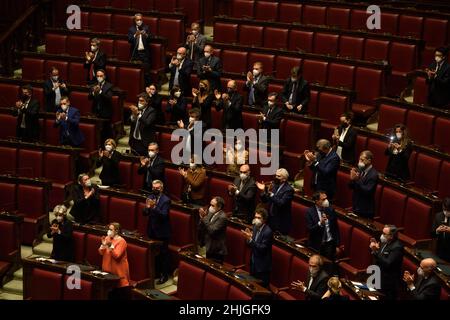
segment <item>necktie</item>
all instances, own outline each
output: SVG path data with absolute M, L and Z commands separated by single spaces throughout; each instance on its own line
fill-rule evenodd
M 139 128 L 140 124 L 140 119 L 142 115 L 140 113 L 137 117 L 136 123 L 133 134 L 133 138 L 137 140 L 141 140 L 141 136 Z
M 249 104 L 250 106 L 254 105 L 255 99 L 254 94 L 254 90 L 253 83 L 250 88 L 249 99 Z
M 89 77 L 90 80 L 93 80 L 94 74 L 94 64 L 92 59 L 90 66 Z
M 244 185 L 244 180 L 241 180 L 239 188 L 239 191 L 241 191 Z
M 295 105 L 296 101 L 296 94 L 295 94 L 297 86 L 297 82 L 294 82 L 292 86 L 291 95 L 290 93 L 289 102 L 290 104 Z
M 306 288 L 310 289 L 311 286 L 313 281 L 313 277 L 311 276 L 310 275 L 309 284 L 308 282 L 308 287 Z
M 152 167 L 154 160 L 150 160 L 150 163 L 148 168 L 147 169 L 147 176 L 146 180 L 147 186 L 151 187 L 152 185 L 152 177 L 150 173 L 150 171 Z

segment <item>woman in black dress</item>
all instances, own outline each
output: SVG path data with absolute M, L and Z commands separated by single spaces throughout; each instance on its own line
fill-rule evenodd
M 170 122 L 173 124 L 177 124 L 178 121 L 181 120 L 185 123 L 189 122 L 188 121 L 187 108 L 187 104 L 185 98 L 181 95 L 181 91 L 179 87 L 174 86 L 170 92 L 170 96 L 166 108 L 166 112 L 171 114 Z
M 47 238 L 53 238 L 53 249 L 51 254 L 51 258 L 61 261 L 65 261 L 74 262 L 74 251 L 72 235 L 73 229 L 72 222 L 66 218 L 67 208 L 63 205 L 59 205 L 55 207 L 54 212 L 56 218 L 52 221 L 50 229 L 47 234 Z
M 116 149 L 116 142 L 112 139 L 106 139 L 104 146 L 104 150 L 99 150 L 99 157 L 97 161 L 97 165 L 102 165 L 102 170 L 99 176 L 102 182 L 102 185 L 109 186 L 115 186 L 120 184 L 119 163 L 121 159 L 121 155 Z
M 408 134 L 406 126 L 402 124 L 398 124 L 394 127 L 393 134 L 390 138 L 390 142 L 388 146 L 385 151 L 385 155 L 389 156 L 388 162 L 385 173 L 386 176 L 403 182 L 408 181 L 410 177 L 409 164 L 409 160 L 412 150 L 412 143 L 408 136 Z
M 208 80 L 201 80 L 199 83 L 199 89 L 192 88 L 193 100 L 193 108 L 197 108 L 201 111 L 201 115 L 200 119 L 205 123 L 206 128 L 211 128 L 211 109 L 214 99 L 214 95 L 210 89 L 210 85 Z

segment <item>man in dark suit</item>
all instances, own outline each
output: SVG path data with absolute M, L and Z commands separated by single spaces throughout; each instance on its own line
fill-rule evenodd
M 204 55 L 198 58 L 197 65 L 197 75 L 200 80 L 208 80 L 210 85 L 210 90 L 212 91 L 217 90 L 221 91 L 221 81 L 220 79 L 223 71 L 222 67 L 222 63 L 220 59 L 214 55 L 214 48 L 210 45 L 206 45 L 204 48 Z
M 389 300 L 395 300 L 397 297 L 398 287 L 400 283 L 401 272 L 403 257 L 403 246 L 397 238 L 398 229 L 393 225 L 385 225 L 382 231 L 379 242 L 372 238 L 369 246 L 376 265 L 380 268 L 381 286 L 380 292 L 384 294 L 384 299 Z
M 312 255 L 309 260 L 309 270 L 307 278 L 305 283 L 299 280 L 291 282 L 291 288 L 305 293 L 306 300 L 320 300 L 327 291 L 327 284 L 329 277 L 327 273 L 323 269 L 323 261 L 320 255 Z
M 267 142 L 270 143 L 271 141 L 271 136 L 272 130 L 279 130 L 281 121 L 283 117 L 283 110 L 277 104 L 278 93 L 273 92 L 268 95 L 268 100 L 264 103 L 263 107 L 263 111 L 264 112 L 260 113 L 259 121 L 261 129 L 268 129 L 267 136 Z
M 246 221 L 250 223 L 252 219 L 255 206 L 256 188 L 255 180 L 250 174 L 250 165 L 245 164 L 240 167 L 240 172 L 239 176 L 235 178 L 233 184 L 228 186 L 228 192 L 230 196 L 234 198 L 234 202 L 233 215 Z
M 450 109 L 450 65 L 447 60 L 448 53 L 448 49 L 443 47 L 435 49 L 435 61 L 432 62 L 426 70 L 427 74 L 427 79 L 426 81 L 429 87 L 428 96 L 428 104 L 433 107 L 446 109 Z
M 113 91 L 112 93 L 113 85 L 106 81 L 106 71 L 99 69 L 96 73 L 96 79 L 97 83 L 90 87 L 88 98 L 90 100 L 92 100 L 92 112 L 96 117 L 109 120 L 110 121 L 102 123 L 101 136 L 101 140 L 102 142 L 109 138 L 112 138 L 113 133 L 111 121 L 113 112 L 112 101 Z
M 150 239 L 155 239 L 163 242 L 162 243 L 156 264 L 156 270 L 160 273 L 160 278 L 156 284 L 163 284 L 168 280 L 169 270 L 169 252 L 168 245 L 171 232 L 169 216 L 169 212 L 171 201 L 163 192 L 163 182 L 159 180 L 153 180 L 152 185 L 152 194 L 146 199 L 146 206 L 143 210 L 143 216 L 149 216 L 147 230 L 147 234 Z
M 251 247 L 250 268 L 250 274 L 256 278 L 261 280 L 264 287 L 269 287 L 270 277 L 270 273 L 272 266 L 272 238 L 273 236 L 272 231 L 267 223 L 268 215 L 267 211 L 263 208 L 257 208 L 252 222 L 253 226 L 252 232 L 250 229 L 241 230 L 247 239 L 247 244 Z
M 106 54 L 100 50 L 100 42 L 97 38 L 93 38 L 90 42 L 90 51 L 85 52 L 85 57 L 86 61 L 85 62 L 84 67 L 87 71 L 87 82 L 89 86 L 97 82 L 96 77 L 96 72 L 99 70 L 106 70 Z
M 173 56 L 169 65 L 169 71 L 171 75 L 169 83 L 169 91 L 171 91 L 173 87 L 178 86 L 181 90 L 182 96 L 187 97 L 192 94 L 191 81 L 190 77 L 193 69 L 194 62 L 186 56 L 186 48 L 180 46 L 177 50 L 176 56 Z
M 426 258 L 421 261 L 420 266 L 417 271 L 417 279 L 407 271 L 405 271 L 403 276 L 403 280 L 407 286 L 407 291 L 409 295 L 408 299 L 415 300 L 440 300 L 440 296 L 441 288 L 439 281 L 433 271 L 436 269 L 437 264 L 435 260 L 431 258 Z
M 434 220 L 431 232 L 432 238 L 437 239 L 436 248 L 436 253 L 438 257 L 450 263 L 450 197 L 446 197 L 443 201 L 442 207 L 442 211 L 437 213 Z
M 152 35 L 149 30 L 149 26 L 143 23 L 143 14 L 138 13 L 133 16 L 134 24 L 129 28 L 128 33 L 128 41 L 130 45 L 130 60 L 134 60 L 141 61 L 143 66 L 144 74 L 145 86 L 149 86 L 151 82 L 150 73 L 150 42 Z
M 304 154 L 307 161 L 306 163 L 313 172 L 313 177 L 311 182 L 313 190 L 321 190 L 325 191 L 329 199 L 333 200 L 336 189 L 336 179 L 340 164 L 340 159 L 332 147 L 330 141 L 322 139 L 317 142 L 316 147 L 318 151 L 316 154 L 308 150 L 305 150 Z
M 91 224 L 101 223 L 101 218 L 99 194 L 98 187 L 93 184 L 88 174 L 82 172 L 78 177 L 78 183 L 72 185 L 68 192 L 68 198 L 65 200 L 73 205 L 70 213 L 78 223 L 82 224 L 93 223 Z
M 222 129 L 235 129 L 242 128 L 243 124 L 242 117 L 243 97 L 237 92 L 237 86 L 235 80 L 230 80 L 227 84 L 227 93 L 220 94 L 217 89 L 214 92 L 216 100 L 215 102 L 216 110 L 218 111 L 223 110 L 222 121 Z
M 60 100 L 62 96 L 68 96 L 69 91 L 66 84 L 64 80 L 59 77 L 59 70 L 55 67 L 51 67 L 50 78 L 44 82 L 44 94 L 45 100 L 46 112 L 54 113 L 59 108 L 60 104 Z
M 129 107 L 132 113 L 131 116 L 131 121 L 129 143 L 132 150 L 140 156 L 145 156 L 148 152 L 148 146 L 150 142 L 154 142 L 156 140 L 155 133 L 155 127 L 157 119 L 157 111 L 153 107 L 149 105 L 148 95 L 141 93 L 138 98 L 138 106 L 133 105 Z
M 336 213 L 330 206 L 326 193 L 322 191 L 317 191 L 313 194 L 312 199 L 315 203 L 315 205 L 307 210 L 305 218 L 306 218 L 306 225 L 309 232 L 308 242 L 308 246 L 319 252 L 323 256 L 334 262 L 336 254 L 336 249 L 339 245 L 340 239 Z
M 352 165 L 355 163 L 355 152 L 357 132 L 352 126 L 353 112 L 346 112 L 340 116 L 340 121 L 341 125 L 335 129 L 333 136 L 332 134 L 333 143 L 336 148 L 336 152 L 339 157 L 345 162 Z
M 354 213 L 362 217 L 373 219 L 375 212 L 375 196 L 378 180 L 378 173 L 372 165 L 373 159 L 373 154 L 368 150 L 362 151 L 359 158 L 358 169 L 352 168 L 350 172 L 350 180 L 349 187 L 353 190 L 352 201 L 352 209 Z
M 164 114 L 162 110 L 162 97 L 158 92 L 156 84 L 150 84 L 147 88 L 146 86 L 145 92 L 148 96 L 150 106 L 154 108 L 156 111 L 157 115 L 157 119 L 156 124 L 160 124 L 160 125 L 164 124 L 165 120 Z
M 294 194 L 294 190 L 288 182 L 289 175 L 286 169 L 281 168 L 276 171 L 275 179 L 272 188 L 269 192 L 264 183 L 256 182 L 258 189 L 262 191 L 261 198 L 262 202 L 269 203 L 269 224 L 273 232 L 279 232 L 284 235 L 288 235 L 292 222 L 291 215 L 292 201 Z
M 219 197 L 214 197 L 210 202 L 210 207 L 206 210 L 200 207 L 199 212 L 200 219 L 199 224 L 199 232 L 200 244 L 206 246 L 206 258 L 210 259 L 222 264 L 227 253 L 226 240 L 227 216 L 223 209 L 225 205 L 223 198 Z
M 253 69 L 247 73 L 247 80 L 246 85 L 244 88 L 248 93 L 248 105 L 252 106 L 256 106 L 262 108 L 263 103 L 267 100 L 269 81 L 270 83 L 270 77 L 263 75 L 263 64 L 260 62 L 255 62 L 253 65 Z
M 39 101 L 32 97 L 32 89 L 31 85 L 25 85 L 21 87 L 20 100 L 16 102 L 15 107 L 14 114 L 17 118 L 16 131 L 17 138 L 29 142 L 39 141 L 39 114 L 40 108 Z
M 206 43 L 206 36 L 200 33 L 200 25 L 195 22 L 191 24 L 191 31 L 186 38 L 185 47 L 187 50 L 187 56 L 196 64 L 203 55 L 204 48 Z M 197 70 L 199 70 L 198 68 L 197 66 Z
M 159 145 L 155 142 L 151 142 L 148 146 L 148 157 L 142 158 L 140 162 L 140 166 L 138 169 L 138 175 L 144 175 L 143 189 L 148 191 L 152 191 L 152 182 L 155 180 L 161 180 L 164 184 L 165 178 L 164 170 L 165 166 L 164 160 L 159 155 Z
M 69 145 L 75 147 L 79 147 L 84 141 L 84 136 L 79 127 L 80 114 L 79 110 L 74 107 L 70 106 L 70 101 L 68 97 L 61 97 L 60 107 L 56 113 L 56 120 L 54 126 L 60 128 L 60 141 L 62 145 Z
M 308 106 L 310 99 L 310 88 L 308 82 L 302 77 L 301 72 L 299 67 L 294 67 L 291 71 L 291 77 L 286 80 L 283 90 L 282 95 L 282 100 L 288 112 L 293 112 L 301 114 L 305 114 L 308 113 Z

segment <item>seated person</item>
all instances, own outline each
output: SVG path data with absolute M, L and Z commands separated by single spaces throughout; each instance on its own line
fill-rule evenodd
M 121 157 L 120 152 L 116 151 L 116 142 L 112 139 L 106 139 L 104 149 L 99 149 L 99 157 L 97 160 L 97 165 L 102 165 L 102 170 L 99 176 L 100 180 L 102 181 L 102 185 L 107 186 L 116 186 L 120 184 L 120 179 L 119 164 Z
M 47 238 L 53 238 L 53 247 L 52 252 L 50 257 L 55 260 L 73 262 L 74 260 L 74 249 L 72 235 L 73 228 L 72 223 L 66 216 L 67 212 L 67 208 L 63 205 L 57 205 L 54 209 L 55 219 L 51 223 L 50 229 L 47 234 Z

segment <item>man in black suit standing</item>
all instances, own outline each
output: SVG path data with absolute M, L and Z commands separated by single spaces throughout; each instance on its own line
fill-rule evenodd
M 323 256 L 334 262 L 336 254 L 336 249 L 339 245 L 340 239 L 336 213 L 330 206 L 326 193 L 322 191 L 317 191 L 313 194 L 312 199 L 315 203 L 315 205 L 307 210 L 305 218 L 306 218 L 306 225 L 309 232 L 308 242 L 308 246 L 320 253 Z
M 245 164 L 240 167 L 240 172 L 239 176 L 235 178 L 233 184 L 228 186 L 228 192 L 230 196 L 234 198 L 234 204 L 233 215 L 246 221 L 250 223 L 252 219 L 255 206 L 256 188 L 255 180 L 250 174 L 250 165 Z
M 247 239 L 247 244 L 251 247 L 250 270 L 250 274 L 256 278 L 262 280 L 262 286 L 268 288 L 270 280 L 270 273 L 272 266 L 272 231 L 267 223 L 268 215 L 267 211 L 263 208 L 257 208 L 252 223 L 253 227 L 252 231 L 248 228 L 241 230 Z
M 195 22 L 191 24 L 191 33 L 187 36 L 185 46 L 187 50 L 187 56 L 196 64 L 203 55 L 204 48 L 206 43 L 206 36 L 200 33 L 200 25 Z
M 273 185 L 270 191 L 266 187 L 264 183 L 256 182 L 257 188 L 262 191 L 261 198 L 262 202 L 269 204 L 269 224 L 273 232 L 279 232 L 284 235 L 288 235 L 292 222 L 291 214 L 293 195 L 294 197 L 294 190 L 288 182 L 289 175 L 287 169 L 281 168 L 276 171 Z
M 401 272 L 403 257 L 403 246 L 397 238 L 398 229 L 393 225 L 385 225 L 382 231 L 379 242 L 372 238 L 369 246 L 376 265 L 380 268 L 381 284 L 380 292 L 384 294 L 384 299 L 389 300 L 395 300 L 397 297 L 398 287 L 400 283 Z
M 375 196 L 378 180 L 378 173 L 372 165 L 373 157 L 372 152 L 366 150 L 361 153 L 359 158 L 358 169 L 352 168 L 350 172 L 350 180 L 349 187 L 353 190 L 352 201 L 352 209 L 354 213 L 362 217 L 373 219 L 375 212 Z
M 169 71 L 171 75 L 169 83 L 169 91 L 171 91 L 173 87 L 178 86 L 181 90 L 182 96 L 187 97 L 191 95 L 192 93 L 191 85 L 190 81 L 191 81 L 190 77 L 192 72 L 194 63 L 190 58 L 186 57 L 186 48 L 180 46 L 177 50 L 176 56 L 172 56 L 171 61 L 169 65 Z
M 433 238 L 437 239 L 436 249 L 436 253 L 438 257 L 450 263 L 450 197 L 446 197 L 443 201 L 442 207 L 442 211 L 437 213 L 434 220 L 431 232 Z
M 282 100 L 288 112 L 292 112 L 302 114 L 308 113 L 308 106 L 310 99 L 310 88 L 308 82 L 302 77 L 301 72 L 299 67 L 294 67 L 291 71 L 291 77 L 286 80 L 283 90 L 282 96 Z
M 269 82 L 270 82 L 270 78 L 263 74 L 263 66 L 262 62 L 255 62 L 253 65 L 253 69 L 247 73 L 247 80 L 246 85 L 244 88 L 248 93 L 248 106 L 255 106 L 261 109 L 263 104 L 267 99 Z
M 305 149 L 304 155 L 307 161 L 306 164 L 313 171 L 313 177 L 311 182 L 313 190 L 320 190 L 325 191 L 329 199 L 332 201 L 336 190 L 337 171 L 339 170 L 340 160 L 338 156 L 332 147 L 330 141 L 321 138 L 316 144 L 317 151 L 319 152 L 315 153 Z
M 157 119 L 157 111 L 153 107 L 149 105 L 148 95 L 143 93 L 138 96 L 138 106 L 134 105 L 130 106 L 131 113 L 131 121 L 129 143 L 132 150 L 139 155 L 143 156 L 147 155 L 149 143 L 156 141 L 155 132 L 155 126 Z
M 309 260 L 309 270 L 307 278 L 305 283 L 299 280 L 291 282 L 291 288 L 305 293 L 306 300 L 320 300 L 327 291 L 327 284 L 329 276 L 323 269 L 323 261 L 320 255 L 312 255 Z
M 143 189 L 148 191 L 152 191 L 152 182 L 155 180 L 161 180 L 164 184 L 165 178 L 165 164 L 163 159 L 159 155 L 159 148 L 157 142 L 151 142 L 148 146 L 148 157 L 142 157 L 140 161 L 140 166 L 138 169 L 138 175 L 144 175 Z
M 169 215 L 169 211 L 171 202 L 170 198 L 163 193 L 164 183 L 159 180 L 153 180 L 152 185 L 152 194 L 146 199 L 146 206 L 143 210 L 143 215 L 149 217 L 148 221 L 147 232 L 148 238 L 162 241 L 159 254 L 156 263 L 156 269 L 160 276 L 160 277 L 156 284 L 163 284 L 168 280 L 169 270 L 169 251 L 168 246 L 171 232 Z
M 267 129 L 268 131 L 267 133 L 268 141 L 266 142 L 271 143 L 271 134 L 272 130 L 279 130 L 280 128 L 281 121 L 283 117 L 283 110 L 277 105 L 277 101 L 278 95 L 276 92 L 271 92 L 268 96 L 267 102 L 264 103 L 263 107 L 263 111 L 259 117 L 259 121 L 261 129 Z
M 109 121 L 102 123 L 101 138 L 102 142 L 109 138 L 112 138 L 112 125 L 111 121 L 113 112 L 112 102 L 113 90 L 113 85 L 106 81 L 106 72 L 100 68 L 96 73 L 96 84 L 90 87 L 88 99 L 92 101 L 92 113 L 97 117 L 102 119 L 106 119 Z
M 216 90 L 221 91 L 221 80 L 220 80 L 222 73 L 223 69 L 221 60 L 218 57 L 214 56 L 214 48 L 210 45 L 206 45 L 204 48 L 204 55 L 198 58 L 197 65 L 197 75 L 200 80 L 208 80 L 210 85 L 210 90 L 212 91 Z
M 450 109 L 450 65 L 447 60 L 448 53 L 448 49 L 443 47 L 435 49 L 435 61 L 432 62 L 426 70 L 427 74 L 427 79 L 426 81 L 429 87 L 428 96 L 428 104 L 433 107 L 445 109 Z
M 408 299 L 415 300 L 440 300 L 440 296 L 441 288 L 439 281 L 433 271 L 436 269 L 437 264 L 435 260 L 431 258 L 427 258 L 420 261 L 420 266 L 417 271 L 417 279 L 407 271 L 404 272 L 403 279 L 407 287 L 407 291 L 409 295 Z
M 17 138 L 23 141 L 32 142 L 38 141 L 40 132 L 39 119 L 39 114 L 40 108 L 39 101 L 33 98 L 33 90 L 31 85 L 22 85 L 20 91 L 20 99 L 15 103 L 15 107 L 14 114 L 17 118 L 16 132 Z
M 59 77 L 59 70 L 55 67 L 51 67 L 50 78 L 44 82 L 44 89 L 46 112 L 54 113 L 58 109 L 60 105 L 60 101 L 62 96 L 67 96 L 69 92 L 66 84 L 64 80 Z
M 149 26 L 143 23 L 143 14 L 138 13 L 133 16 L 134 24 L 129 28 L 128 33 L 128 41 L 130 45 L 130 60 L 134 60 L 141 61 L 143 65 L 145 85 L 146 86 L 150 85 L 151 81 L 150 74 L 150 42 L 152 35 L 149 30 Z
M 223 110 L 222 121 L 222 129 L 237 129 L 242 128 L 243 124 L 242 117 L 243 99 L 241 95 L 237 92 L 237 86 L 235 80 L 230 80 L 227 84 L 227 92 L 222 94 L 217 90 L 214 91 L 215 97 L 216 98 L 215 105 L 217 111 Z
M 106 59 L 107 61 L 106 54 L 100 50 L 100 41 L 96 38 L 92 38 L 90 41 L 90 51 L 85 52 L 85 62 L 84 67 L 87 71 L 87 82 L 89 86 L 97 82 L 96 77 L 96 72 L 99 70 L 106 70 Z
M 341 125 L 335 129 L 333 136 L 332 134 L 333 143 L 336 148 L 336 154 L 346 163 L 353 165 L 355 162 L 355 152 L 357 132 L 352 126 L 353 112 L 346 112 L 340 116 L 340 121 Z

